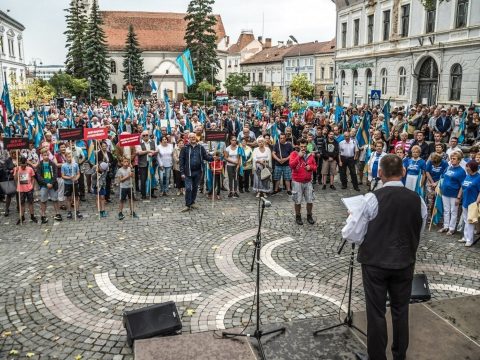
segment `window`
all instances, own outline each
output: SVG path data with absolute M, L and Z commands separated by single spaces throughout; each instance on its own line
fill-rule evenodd
M 359 71 L 355 70 L 353 72 L 353 81 L 354 87 L 357 87 L 358 85 L 358 72 Z
M 353 44 L 354 46 L 358 46 L 359 44 L 359 25 L 360 21 L 359 19 L 355 19 L 354 22 L 354 37 Z
M 22 44 L 20 40 L 18 42 L 18 50 L 19 58 L 21 61 L 23 57 L 22 54 Z
M 249 84 L 250 82 L 251 77 L 250 73 L 247 73 L 248 79 Z
M 346 47 L 347 28 L 347 23 L 345 22 L 346 23 L 342 23 L 341 28 L 341 47 L 344 48 Z
M 10 38 L 8 39 L 9 55 L 10 57 L 14 57 L 15 56 L 14 49 L 14 40 Z
M 256 81 L 256 73 L 252 73 L 252 82 L 255 83 Z
M 345 77 L 345 71 L 342 70 L 341 73 L 341 85 L 344 86 L 346 84 L 345 79 L 346 75 Z
M 404 96 L 406 92 L 406 69 L 403 67 L 402 66 L 399 70 L 399 88 L 398 92 L 399 96 Z
M 311 58 L 310 61 L 310 66 L 313 66 L 313 58 Z
M 329 72 L 330 77 L 328 78 L 333 79 L 334 72 L 334 68 L 332 67 L 330 67 L 330 74 Z
M 323 67 L 321 67 L 321 80 L 324 80 L 325 78 L 325 68 Z
M 117 86 L 116 84 L 112 84 L 111 89 L 111 93 L 113 94 L 117 94 Z
M 458 0 L 456 12 L 456 28 L 459 28 L 467 26 L 468 6 L 468 0 Z
M 290 67 L 291 65 L 291 60 L 287 60 L 287 67 Z
M 258 75 L 258 79 L 259 83 L 263 83 L 263 72 L 260 72 Z
M 427 10 L 426 17 L 426 33 L 430 33 L 435 32 L 436 11 L 436 8 L 428 11 Z
M 235 67 L 239 65 L 238 64 L 239 60 L 237 59 L 235 59 L 234 65 Z
M 462 75 L 462 68 L 460 64 L 454 64 L 451 69 L 450 80 L 450 100 L 456 100 L 456 101 L 460 100 L 461 91 Z
M 372 73 L 371 69 L 367 69 L 366 72 L 366 83 L 368 87 L 371 87 L 372 85 Z
M 401 7 L 401 37 L 408 37 L 409 31 L 409 22 L 410 8 L 410 4 L 406 4 Z
M 374 15 L 372 14 L 367 17 L 367 39 L 367 43 L 369 44 L 373 43 L 374 25 Z
M 386 94 L 387 93 L 388 79 L 387 75 L 387 71 L 384 67 L 381 71 L 381 90 L 382 94 Z
M 228 67 L 230 68 L 232 65 L 232 61 L 230 58 L 228 62 Z
M 113 60 L 111 60 L 110 65 L 110 70 L 112 74 L 115 74 L 117 72 L 116 67 L 116 62 Z
M 383 41 L 387 41 L 389 40 L 390 30 L 390 10 L 387 10 L 383 12 Z
M 3 37 L 4 36 L 0 35 L 0 48 L 1 54 L 5 54 L 4 45 Z

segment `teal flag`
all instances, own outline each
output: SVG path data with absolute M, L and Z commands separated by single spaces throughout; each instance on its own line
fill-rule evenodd
M 370 135 L 369 131 L 370 127 L 371 113 L 367 111 L 364 116 L 362 122 L 361 122 L 356 134 L 356 140 L 359 147 L 361 147 L 365 145 L 370 143 Z
M 183 53 L 176 58 L 176 61 L 179 66 L 181 72 L 186 83 L 187 87 L 189 87 L 196 83 L 195 76 L 195 74 L 191 57 L 189 48 L 188 50 L 187 48 Z
M 3 90 L 2 94 L 1 99 L 3 102 L 7 111 L 7 116 L 11 116 L 13 113 L 13 109 L 11 104 L 8 86 L 6 77 L 3 86 Z

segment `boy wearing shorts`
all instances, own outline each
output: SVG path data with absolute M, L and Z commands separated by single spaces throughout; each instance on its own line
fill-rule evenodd
M 47 202 L 49 198 L 53 203 L 55 211 L 55 215 L 54 219 L 58 221 L 62 221 L 62 217 L 59 212 L 58 197 L 57 166 L 49 158 L 49 153 L 45 148 L 42 152 L 41 160 L 37 167 L 37 179 L 40 189 L 40 207 L 41 223 L 44 224 L 48 223 L 48 218 L 46 215 Z
M 125 202 L 129 197 L 130 203 L 130 210 L 132 217 L 137 218 L 137 216 L 133 210 L 132 187 L 132 179 L 134 175 L 130 166 L 130 162 L 128 158 L 124 158 L 122 161 L 122 167 L 117 170 L 116 177 L 120 185 L 120 200 L 118 218 L 119 220 L 123 220 L 125 217 L 123 211 Z
M 33 194 L 34 188 L 34 181 L 35 173 L 33 169 L 29 166 L 27 166 L 27 157 L 20 157 L 19 165 L 14 170 L 14 178 L 16 182 L 17 186 L 18 199 L 21 205 L 21 216 L 17 222 L 17 226 L 21 223 L 25 222 L 25 203 L 29 204 L 28 205 L 31 221 L 38 224 L 38 219 L 34 215 L 34 206 L 33 208 L 34 198 Z
M 66 152 L 66 162 L 62 164 L 61 169 L 61 176 L 64 182 L 64 195 L 67 201 L 67 219 L 73 219 L 71 208 L 72 208 L 72 197 L 77 209 L 76 216 L 77 218 L 81 219 L 84 217 L 80 214 L 79 207 L 79 190 L 78 181 L 80 174 L 79 167 L 77 163 L 73 162 L 72 152 Z

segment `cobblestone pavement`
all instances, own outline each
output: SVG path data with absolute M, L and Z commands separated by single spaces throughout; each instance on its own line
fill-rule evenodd
M 83 204 L 85 219 L 77 222 L 66 220 L 41 226 L 30 223 L 16 227 L 16 214 L 0 218 L 0 358 L 65 359 L 133 359 L 132 351 L 127 347 L 121 316 L 123 311 L 169 300 L 177 302 L 185 333 L 242 326 L 249 321 L 254 290 L 254 275 L 250 271 L 257 216 L 257 199 L 251 194 L 241 194 L 240 199 L 226 199 L 213 203 L 200 194 L 198 204 L 201 209 L 179 214 L 184 199 L 173 195 L 136 204 L 140 219 L 127 218 L 121 222 L 116 219 L 116 204 L 109 204 L 109 218 L 98 220 L 93 195 Z M 267 323 L 326 316 L 338 313 L 344 294 L 349 252 L 337 255 L 336 250 L 340 242 L 339 234 L 346 215 L 340 201 L 341 196 L 356 195 L 352 190 L 337 191 L 317 189 L 314 209 L 316 225 L 297 226 L 294 221 L 292 204 L 285 193 L 270 197 L 273 206 L 265 211 L 262 256 L 265 265 L 262 269 L 262 322 Z M 480 248 L 478 244 L 469 249 L 456 242 L 460 235 L 449 236 L 426 232 L 419 249 L 417 271 L 428 274 L 434 300 L 480 293 Z M 363 292 L 357 264 L 354 280 L 354 310 L 364 310 Z

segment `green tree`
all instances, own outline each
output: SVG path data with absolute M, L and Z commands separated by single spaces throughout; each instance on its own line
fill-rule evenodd
M 53 99 L 55 91 L 53 87 L 49 83 L 42 79 L 36 78 L 33 82 L 29 84 L 24 88 L 14 86 L 11 92 L 11 96 L 15 109 L 25 110 L 29 109 L 32 104 L 36 106 L 38 105 L 47 104 Z M 11 83 L 12 86 L 16 84 Z
M 283 105 L 285 102 L 285 98 L 280 88 L 278 87 L 273 87 L 271 95 L 272 103 L 276 106 L 278 107 Z
M 132 25 L 130 25 L 126 40 L 125 53 L 123 63 L 123 69 L 125 83 L 133 85 L 134 91 L 137 95 L 141 95 L 143 92 L 143 88 L 145 76 L 144 64 L 142 56 L 142 52 L 139 47 L 139 43 L 136 34 Z
M 262 99 L 264 96 L 267 90 L 266 86 L 264 85 L 256 85 L 251 88 L 250 92 L 252 96 L 258 99 Z
M 184 40 L 185 39 L 187 46 L 190 50 L 196 79 L 211 79 L 212 73 L 216 75 L 220 66 L 216 50 L 216 43 L 217 37 L 215 27 L 217 21 L 216 17 L 212 14 L 212 5 L 215 0 L 191 0 L 189 4 L 185 18 L 187 22 L 187 26 Z
M 99 12 L 97 1 L 93 0 L 91 12 L 86 31 L 86 44 L 85 58 L 86 74 L 90 81 L 91 90 L 94 97 L 108 97 L 109 95 L 108 79 L 109 75 L 109 69 L 107 61 L 107 49 L 104 30 L 102 29 L 103 21 Z
M 66 13 L 66 21 L 67 29 L 64 33 L 66 36 L 66 42 L 67 54 L 65 64 L 67 73 L 79 78 L 85 77 L 85 72 L 86 70 L 84 61 L 85 51 L 85 33 L 87 25 L 87 16 L 83 0 L 71 0 L 68 9 L 65 9 Z
M 290 86 L 292 98 L 308 99 L 312 99 L 314 90 L 314 85 L 310 82 L 305 74 L 298 74 L 293 76 Z
M 75 78 L 69 74 L 64 73 L 60 71 L 49 79 L 49 83 L 55 91 L 55 95 L 58 97 L 68 97 L 75 96 L 79 98 L 86 96 L 88 89 L 89 85 L 87 80 L 82 78 Z
M 245 94 L 245 90 L 244 88 L 249 82 L 247 75 L 242 73 L 243 74 L 231 73 L 227 78 L 224 85 L 227 90 L 227 91 L 230 96 L 241 96 Z

